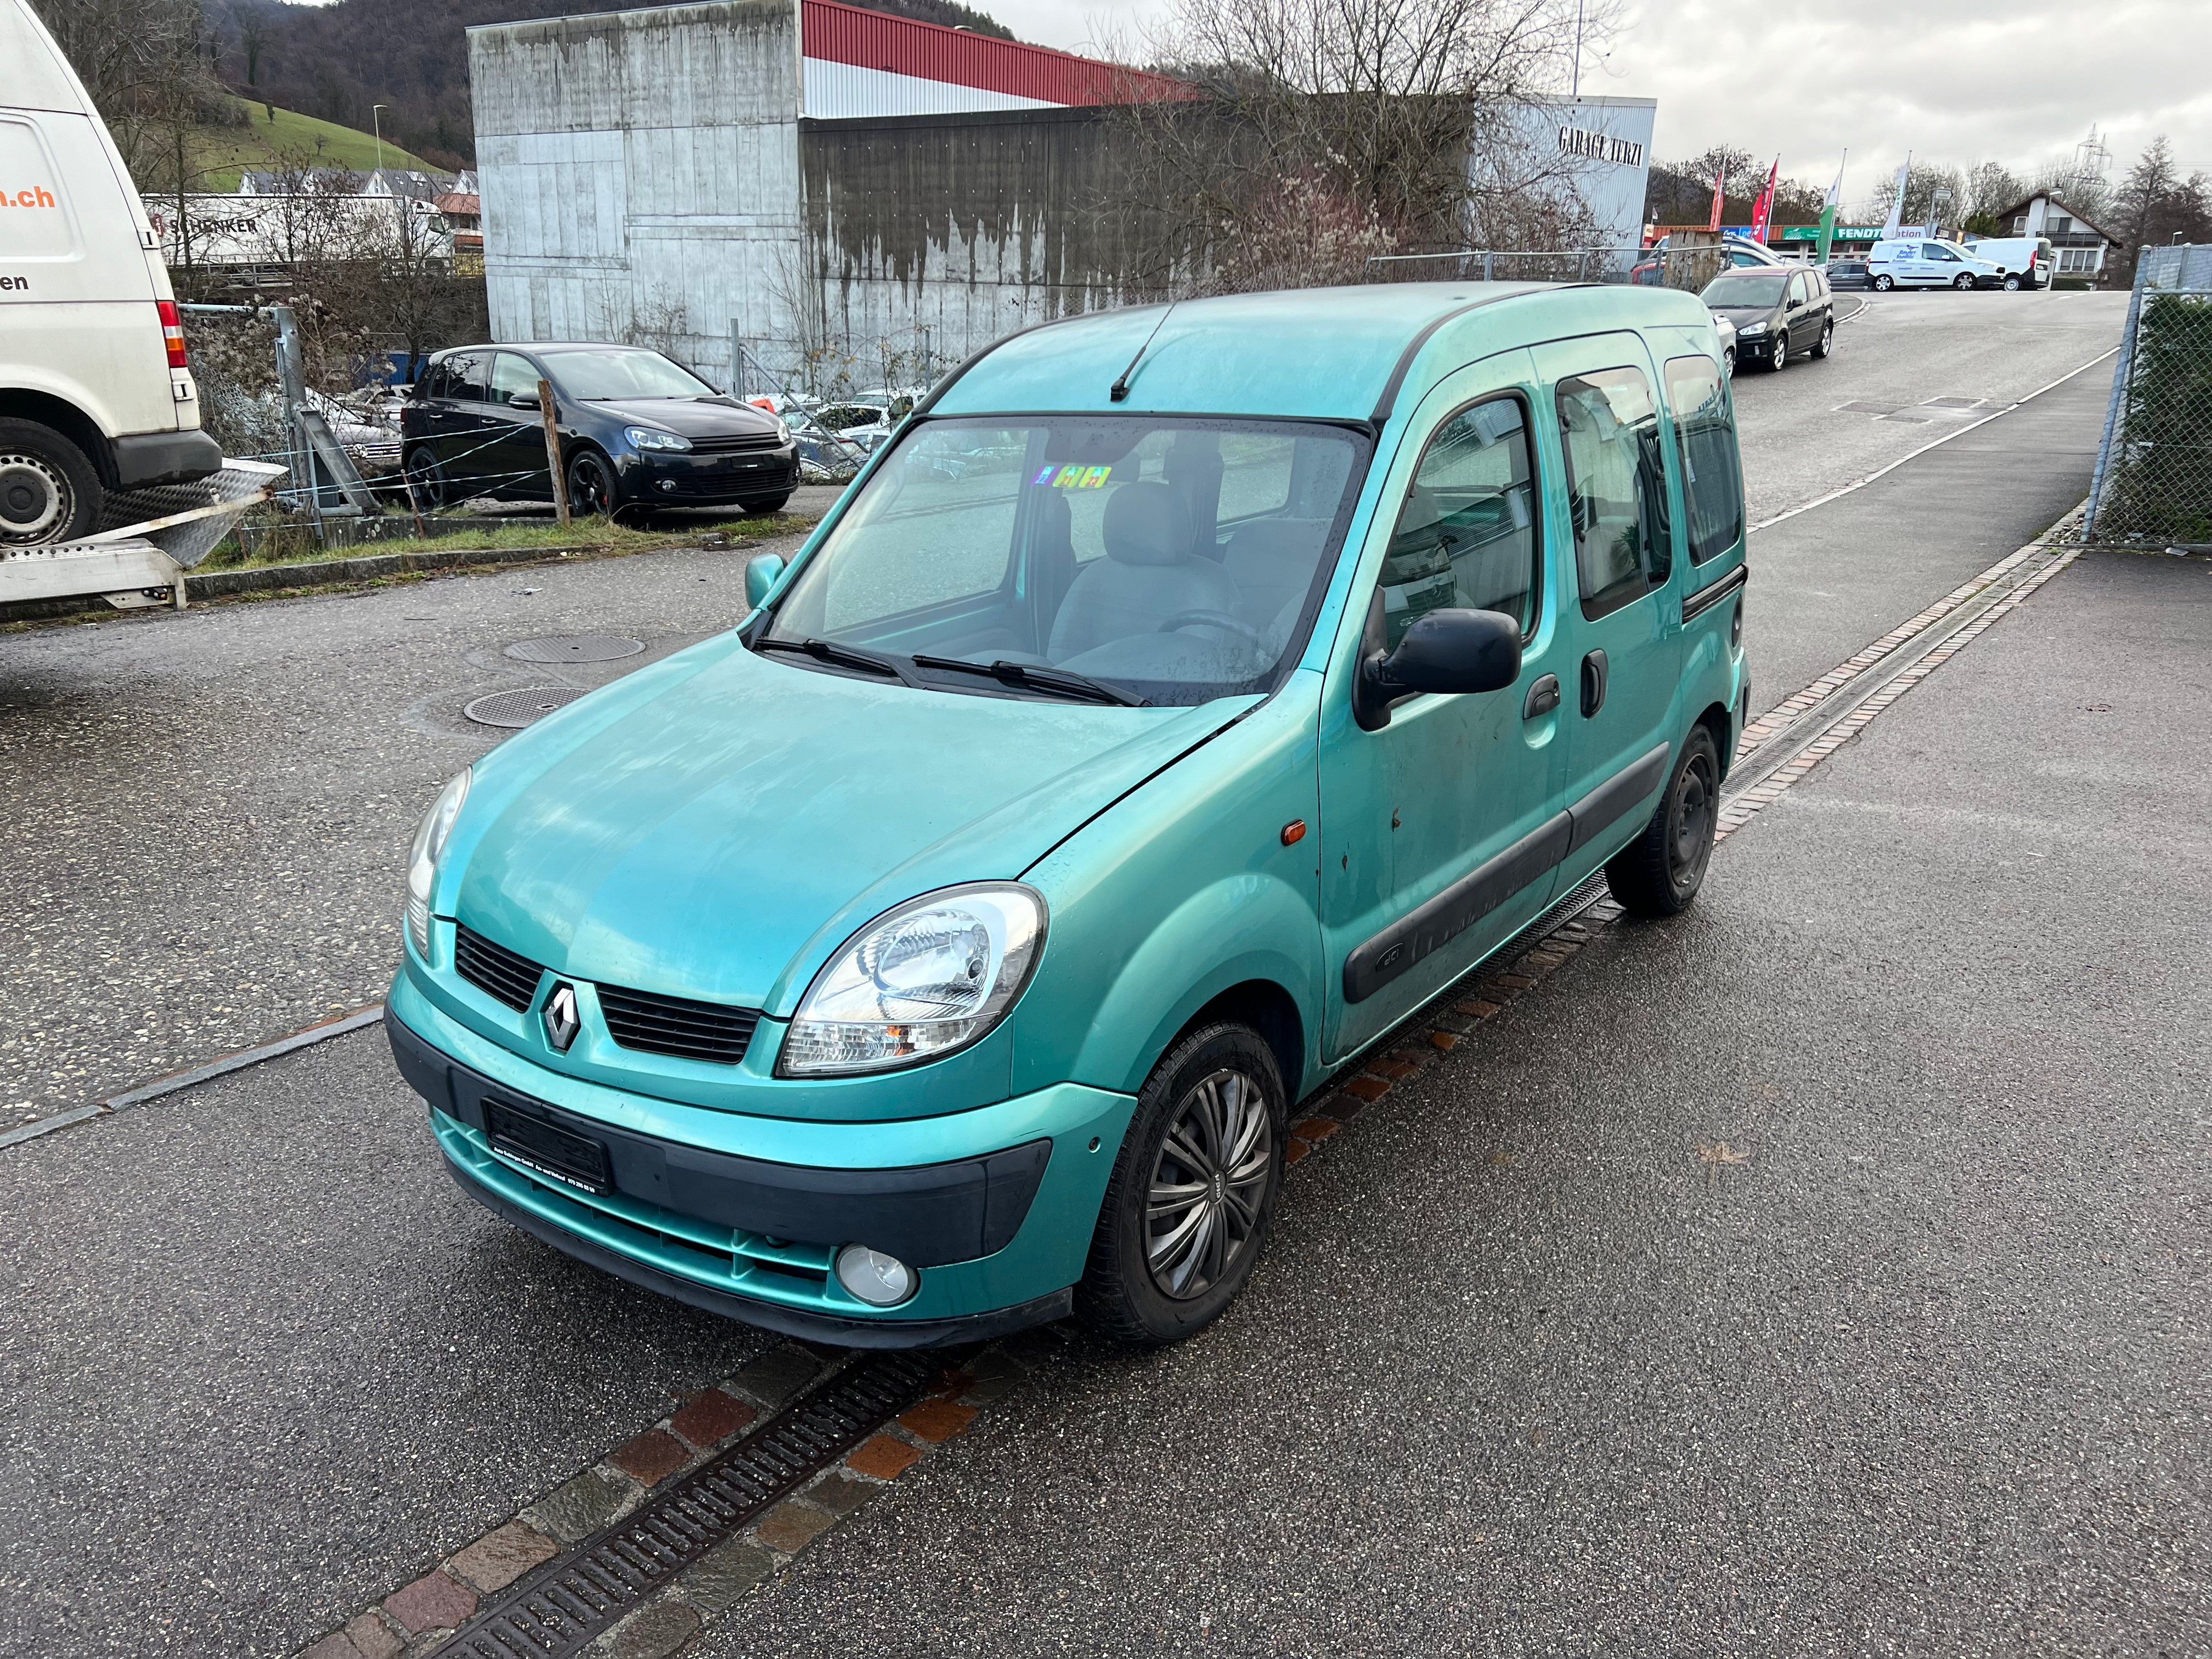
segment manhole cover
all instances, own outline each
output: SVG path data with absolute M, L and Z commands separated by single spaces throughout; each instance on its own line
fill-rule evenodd
M 492 726 L 510 729 L 523 729 L 585 694 L 573 689 L 540 687 L 503 691 L 474 700 L 465 707 L 464 714 L 471 721 Z
M 622 659 L 639 654 L 646 648 L 641 641 L 622 636 L 590 634 L 548 637 L 519 641 L 505 647 L 505 654 L 525 661 L 545 663 L 599 662 Z

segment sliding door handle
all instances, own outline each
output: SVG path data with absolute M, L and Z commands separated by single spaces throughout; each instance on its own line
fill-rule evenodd
M 1607 686 L 1608 665 L 1606 652 L 1599 649 L 1589 652 L 1583 659 L 1581 668 L 1581 712 L 1585 718 L 1593 716 L 1601 707 L 1605 700 Z
M 1559 684 L 1556 675 L 1546 673 L 1530 685 L 1524 704 L 1524 719 L 1532 720 L 1552 713 L 1558 709 L 1562 700 Z

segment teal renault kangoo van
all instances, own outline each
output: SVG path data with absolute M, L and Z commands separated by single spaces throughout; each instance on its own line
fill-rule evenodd
M 386 1028 L 451 1172 L 468 1193 L 544 1242 L 632 1283 L 775 1330 L 859 1346 L 943 1345 L 1069 1315 L 1139 1344 L 1177 1340 L 1215 1318 L 1249 1277 L 1279 1204 L 1290 1109 L 1600 869 L 1632 911 L 1676 913 L 1698 890 L 1747 693 L 1741 640 L 1745 518 L 1727 379 L 1705 306 L 1673 290 L 1497 283 L 1382 286 L 1224 297 L 1066 319 L 1007 337 L 939 384 L 792 561 L 752 559 L 743 625 L 610 684 L 514 738 L 445 787 L 413 845 L 404 945 Z

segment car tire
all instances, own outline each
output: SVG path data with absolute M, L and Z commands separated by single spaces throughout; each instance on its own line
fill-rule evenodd
M 1871 285 L 1875 291 L 1888 292 L 1894 288 L 1894 280 L 1887 272 L 1877 275 L 1872 278 Z
M 451 504 L 450 486 L 436 455 L 426 447 L 419 447 L 407 454 L 403 464 L 403 477 L 409 489 L 410 505 L 419 511 L 438 512 Z
M 613 522 L 623 508 L 619 488 L 611 462 L 595 448 L 582 448 L 571 457 L 566 467 L 567 491 L 572 517 L 603 516 Z
M 779 513 L 789 501 L 790 491 L 781 495 L 748 500 L 738 503 L 741 511 L 747 514 Z
M 103 503 L 102 487 L 93 463 L 78 444 L 48 426 L 26 420 L 0 418 L 0 546 L 21 547 L 48 545 L 75 540 L 94 532 Z
M 1240 1024 L 1210 1024 L 1176 1042 L 1146 1078 L 1108 1185 L 1084 1274 L 1075 1289 L 1075 1310 L 1091 1329 L 1133 1346 L 1157 1346 L 1183 1340 L 1218 1318 L 1245 1284 L 1265 1243 L 1279 1199 L 1287 1142 L 1288 1103 L 1274 1052 L 1257 1031 Z
M 1776 335 L 1771 342 L 1768 360 L 1768 366 L 1770 373 L 1781 373 L 1786 368 L 1790 347 L 1786 330 Z
M 1720 803 L 1718 757 L 1711 732 L 1701 724 L 1692 727 L 1666 788 L 1644 831 L 1604 866 L 1612 896 L 1630 913 L 1645 916 L 1670 916 L 1686 909 L 1700 889 L 1713 847 Z
M 2009 274 L 2005 277 L 2002 286 L 2006 292 L 2019 292 L 2024 285 L 2019 274 Z
M 1810 355 L 1815 361 L 1826 361 L 1832 356 L 1835 324 L 1833 317 L 1825 319 L 1821 331 L 1814 345 L 1811 349 Z
M 1975 278 L 1970 274 L 1963 272 L 1953 280 L 1952 285 L 1954 289 L 1963 292 L 1972 290 L 1976 285 Z
M 1736 352 L 1734 347 L 1723 348 L 1722 364 L 1724 378 L 1732 378 L 1735 372 L 1737 362 Z

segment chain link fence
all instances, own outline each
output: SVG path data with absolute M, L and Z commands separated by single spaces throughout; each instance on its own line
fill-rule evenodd
M 2084 540 L 2212 550 L 2212 246 L 2144 249 L 2139 258 L 2083 533 Z

